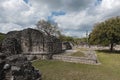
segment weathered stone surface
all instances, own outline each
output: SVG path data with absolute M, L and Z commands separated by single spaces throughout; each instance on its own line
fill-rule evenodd
M 54 36 L 45 36 L 45 37 L 44 41 L 45 39 L 44 43 L 46 43 L 45 46 L 47 48 L 47 52 L 48 52 L 55 54 L 63 52 L 62 51 L 62 42 L 59 40 L 61 39 L 59 39 Z
M 6 58 L 4 54 L 2 53 L 0 53 L 0 80 L 41 80 L 41 75 L 39 71 L 38 70 L 34 70 L 36 69 L 32 66 L 31 62 L 29 62 L 25 56 L 21 55 L 13 55 Z
M 43 40 L 44 34 L 43 33 L 39 31 L 34 29 L 28 28 L 29 29 L 25 29 L 21 31 L 12 31 L 8 33 L 7 34 L 8 39 L 9 38 L 13 38 L 18 39 L 16 40 L 20 43 L 22 51 L 25 52 L 36 52 L 43 51 Z
M 15 80 L 39 80 L 37 79 L 42 80 L 40 78 L 41 76 L 38 70 L 35 70 L 31 63 L 32 62 L 27 61 L 27 58 L 22 55 L 16 55 L 8 57 L 7 58 L 6 60 L 7 60 L 6 64 L 10 64 L 11 68 L 9 72 L 10 74 L 12 71 L 12 75 L 14 79 Z
M 21 39 L 21 44 L 23 52 L 38 52 L 43 51 L 43 47 L 44 43 L 43 45 L 44 38 L 44 34 L 41 32 L 37 30 L 28 28 L 29 29 L 24 29 L 26 30 L 21 31 L 21 36 L 22 34 Z
M 20 54 L 22 50 L 21 51 L 21 47 L 18 41 L 16 40 L 18 39 L 12 38 L 7 38 L 3 40 L 1 48 L 1 52 L 2 52 L 7 56 L 18 54 Z
M 57 53 L 61 53 L 62 51 L 62 44 L 60 40 L 53 36 L 48 36 L 39 31 L 34 29 L 28 28 L 29 29 L 25 29 L 20 31 L 13 31 L 8 33 L 6 37 L 9 38 L 15 38 L 20 45 L 21 46 L 21 50 L 23 54 L 28 54 L 26 55 L 30 54 L 28 55 L 35 54 L 36 56 L 36 52 L 38 56 L 38 53 L 42 53 L 42 56 L 46 56 L 46 58 L 51 58 L 52 55 Z M 49 55 L 46 55 L 47 54 Z
M 36 60 L 38 57 L 34 55 L 26 55 L 27 59 L 30 61 Z
M 25 56 L 21 54 L 21 46 L 18 41 L 17 39 L 10 37 L 11 38 L 7 38 L 3 40 L 2 44 L 1 51 L 5 53 L 0 53 L 0 80 L 41 80 L 41 75 L 38 70 L 35 70 L 31 63 L 32 62 L 29 62 Z
M 53 36 L 47 36 L 43 34 L 43 33 L 39 31 L 34 29 L 29 28 L 20 31 L 16 31 L 8 32 L 5 39 L 3 41 L 1 45 L 1 50 L 0 52 L 4 53 L 4 54 L 7 58 L 5 60 L 1 60 L 1 64 L 0 69 L 1 69 L 0 74 L 1 78 L 0 80 L 32 80 L 41 80 L 41 74 L 40 76 L 39 71 L 35 70 L 34 68 L 28 60 L 29 59 L 30 61 L 34 59 L 34 56 L 39 56 L 43 59 L 48 59 L 52 58 L 52 55 L 58 53 L 60 53 L 62 50 L 62 44 L 60 40 Z M 28 58 L 27 58 L 20 54 L 22 53 L 26 53 L 29 54 Z M 42 54 L 39 54 L 40 52 Z
M 6 56 L 2 53 L 0 53 L 0 80 L 4 80 L 5 77 L 4 74 L 5 76 L 4 71 L 3 69 L 5 64 L 5 60 Z

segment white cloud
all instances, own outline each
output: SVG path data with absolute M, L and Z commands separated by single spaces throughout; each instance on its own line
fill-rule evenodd
M 84 34 L 86 30 L 91 30 L 93 26 L 96 22 L 102 21 L 111 17 L 116 16 L 120 16 L 120 0 L 102 0 L 101 4 L 100 4 L 96 6 L 95 3 L 97 0 L 59 0 L 29 0 L 28 4 L 26 3 L 22 0 L 0 0 L 0 32 L 7 32 L 11 30 L 17 30 L 25 28 L 28 26 L 31 27 L 29 26 L 35 27 L 34 24 L 36 24 L 38 20 L 43 19 L 47 19 L 48 15 L 49 17 L 53 11 L 62 11 L 66 13 L 65 15 L 57 16 L 53 16 L 53 19 L 58 23 L 60 27 L 66 35 L 79 36 L 84 35 L 86 34 Z
M 18 30 L 16 31 L 21 30 L 25 28 L 29 28 L 27 27 L 32 28 L 36 27 L 34 26 L 36 25 L 24 26 L 25 27 L 12 23 L 0 23 L 0 29 L 2 33 L 7 33 L 9 31 Z
M 94 24 L 98 22 L 102 21 L 111 17 L 118 16 L 120 16 L 120 0 L 103 0 L 101 4 L 99 5 L 86 8 L 83 10 L 82 10 L 75 12 L 68 13 L 67 15 L 59 16 L 60 17 L 55 16 L 54 18 L 56 22 L 60 24 L 60 27 L 67 30 L 68 28 L 68 32 L 67 35 L 71 35 L 82 36 L 79 34 L 74 34 L 78 32 L 79 32 L 79 33 L 84 31 L 84 34 L 86 30 L 92 30 Z M 70 31 L 72 32 L 69 32 Z
M 31 2 L 33 6 L 38 7 L 41 9 L 41 6 L 44 10 L 45 8 L 45 7 L 50 9 L 48 10 L 53 10 L 51 11 L 58 10 L 64 10 L 68 12 L 77 11 L 85 8 L 90 4 L 94 2 L 96 0 L 35 0 L 37 1 L 33 0 L 30 0 L 30 2 Z
M 0 23 L 0 30 L 4 33 L 5 33 L 9 31 L 16 30 L 21 30 L 22 28 L 23 27 L 12 23 Z

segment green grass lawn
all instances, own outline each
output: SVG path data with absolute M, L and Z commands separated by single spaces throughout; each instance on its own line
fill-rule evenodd
M 97 53 L 99 60 L 101 63 L 101 65 L 96 65 L 80 64 L 73 63 L 58 61 L 52 61 L 54 60 L 48 61 L 39 61 L 41 60 L 35 61 L 33 63 L 33 65 L 42 72 L 42 76 L 43 80 L 120 80 L 120 55 L 119 53 L 115 54 L 116 53 L 110 53 L 97 51 Z

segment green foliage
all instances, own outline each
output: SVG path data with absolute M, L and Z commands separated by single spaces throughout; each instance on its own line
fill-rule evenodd
M 87 44 L 88 39 L 85 37 L 81 38 L 74 38 L 74 43 L 77 45 L 82 45 Z
M 0 33 L 0 42 L 5 38 L 5 34 Z
M 111 18 L 103 22 L 99 23 L 98 23 L 95 25 L 93 30 L 89 37 L 89 40 L 90 44 L 99 45 L 97 44 L 101 45 L 105 45 L 104 46 L 111 44 L 111 48 L 109 49 L 113 50 L 113 47 L 114 43 L 118 44 L 120 40 L 120 17 L 114 17 L 116 18 Z
M 59 38 L 61 41 L 66 42 L 71 42 L 75 45 L 79 45 L 83 43 L 83 44 L 86 43 L 87 43 L 87 38 L 86 37 L 80 38 L 78 38 L 70 36 L 60 35 Z
M 74 42 L 74 38 L 70 36 L 60 35 L 60 37 L 59 37 L 61 41 L 66 42 L 64 41 L 69 42 Z
M 87 40 L 87 38 L 85 37 L 83 38 L 79 38 L 81 42 L 86 42 Z

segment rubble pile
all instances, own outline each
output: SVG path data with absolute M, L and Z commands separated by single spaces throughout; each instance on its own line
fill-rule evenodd
M 41 80 L 41 75 L 39 71 L 40 70 L 34 70 L 36 69 L 32 66 L 31 62 L 28 61 L 27 58 L 22 55 L 15 55 L 7 57 L 2 53 L 0 53 L 0 80 Z

